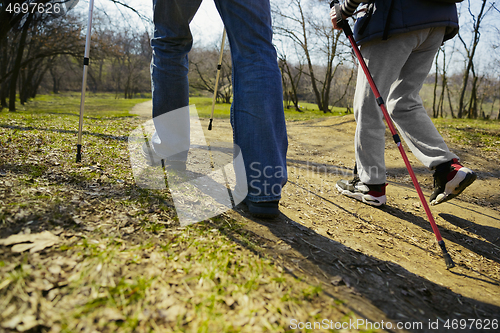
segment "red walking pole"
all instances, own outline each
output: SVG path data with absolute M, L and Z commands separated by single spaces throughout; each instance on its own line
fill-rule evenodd
M 442 251 L 447 268 L 453 268 L 455 265 L 451 257 L 447 251 L 443 240 L 430 210 L 411 165 L 404 150 L 399 136 L 396 131 L 392 121 L 388 113 L 383 100 L 377 88 L 366 64 L 354 39 L 352 31 L 349 25 L 342 17 L 338 0 L 333 0 L 330 5 L 330 8 L 335 7 L 338 27 L 342 29 L 349 40 L 359 62 L 366 76 L 372 91 L 381 110 L 395 142 L 401 154 L 419 197 L 424 208 L 438 243 Z

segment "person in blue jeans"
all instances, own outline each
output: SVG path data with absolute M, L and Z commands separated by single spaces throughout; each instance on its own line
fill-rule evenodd
M 273 218 L 279 215 L 278 206 L 282 189 L 287 180 L 286 157 L 288 144 L 283 106 L 281 76 L 278 65 L 276 51 L 272 43 L 271 13 L 269 0 L 215 0 L 216 7 L 226 28 L 231 51 L 233 75 L 233 101 L 231 107 L 231 122 L 234 142 L 241 150 L 246 172 L 248 191 L 245 201 L 250 213 L 255 216 L 265 218 Z M 151 41 L 153 53 L 151 66 L 153 105 L 153 113 L 155 132 L 152 138 L 152 150 L 143 155 L 153 162 L 163 159 L 166 164 L 180 165 L 186 161 L 189 144 L 189 134 L 181 134 L 189 130 L 189 116 L 174 117 L 176 123 L 162 120 L 165 113 L 187 107 L 189 103 L 188 66 L 188 54 L 192 47 L 193 39 L 189 25 L 203 0 L 153 0 L 153 9 L 154 35 Z M 184 141 L 185 150 L 173 155 L 169 150 L 172 139 L 172 133 L 179 133 L 177 140 Z

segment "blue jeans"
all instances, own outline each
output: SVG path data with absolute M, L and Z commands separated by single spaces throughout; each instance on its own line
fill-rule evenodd
M 277 62 L 277 54 L 272 42 L 271 14 L 269 0 L 214 0 L 225 26 L 230 46 L 233 65 L 233 102 L 231 108 L 231 122 L 233 129 L 234 143 L 240 147 L 245 166 L 248 185 L 248 200 L 256 202 L 280 200 L 282 186 L 287 182 L 286 155 L 288 146 L 283 107 L 281 76 Z M 154 118 L 166 113 L 189 105 L 188 62 L 188 54 L 192 46 L 192 35 L 188 25 L 201 4 L 201 0 L 153 0 L 155 30 L 151 43 L 153 50 L 153 57 L 151 66 Z M 162 147 L 168 145 L 167 134 L 170 129 L 179 125 L 155 121 L 156 139 L 152 141 L 155 152 L 162 156 Z M 180 119 L 181 127 L 186 128 L 184 121 Z M 186 155 L 176 157 L 185 160 Z

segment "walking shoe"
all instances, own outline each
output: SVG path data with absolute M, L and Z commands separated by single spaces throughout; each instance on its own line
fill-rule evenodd
M 251 215 L 255 217 L 266 219 L 272 219 L 278 217 L 280 213 L 279 208 L 279 201 L 254 202 L 246 199 L 243 201 L 247 206 Z
M 444 163 L 437 166 L 433 176 L 434 178 L 434 190 L 430 197 L 430 201 L 431 205 L 436 205 L 440 203 L 445 202 L 459 195 L 466 188 L 476 180 L 477 176 L 473 171 L 461 165 L 458 161 L 458 159 L 454 159 L 448 162 Z
M 375 185 L 370 185 L 362 183 L 356 175 L 352 181 L 345 180 L 341 180 L 336 183 L 336 187 L 339 191 L 342 194 L 360 201 L 373 206 L 380 206 L 386 203 L 386 199 L 385 190 L 387 184 Z
M 163 164 L 164 167 L 170 170 L 185 171 L 186 169 L 186 163 L 182 161 L 171 161 L 164 159 L 158 155 L 156 153 L 153 149 L 148 143 L 144 142 L 142 146 L 142 154 L 145 159 L 147 164 L 151 166 L 160 166 Z
M 143 156 L 146 160 L 146 163 L 151 166 L 157 166 L 162 164 L 162 158 L 156 154 L 152 147 L 147 143 L 145 141 L 142 146 L 142 151 L 141 151 Z

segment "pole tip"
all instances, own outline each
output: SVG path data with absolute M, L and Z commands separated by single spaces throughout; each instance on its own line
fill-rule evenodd
M 455 267 L 455 265 L 451 257 L 448 253 L 444 253 L 443 255 L 444 257 L 447 269 L 451 269 L 451 268 Z
M 81 148 L 82 148 L 81 144 L 78 144 L 77 147 L 76 162 L 77 163 L 81 162 Z
M 213 119 L 211 118 L 209 123 L 208 130 L 212 130 L 212 125 Z
M 455 265 L 451 257 L 446 249 L 445 244 L 443 240 L 441 240 L 437 242 L 441 248 L 443 256 L 444 257 L 447 269 L 451 269 L 451 268 L 455 267 Z

